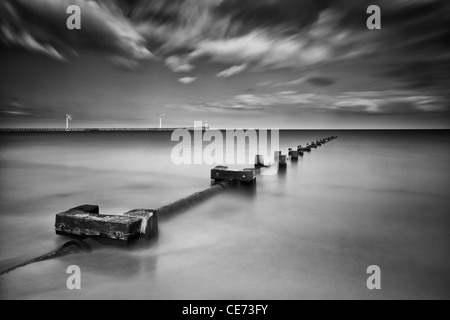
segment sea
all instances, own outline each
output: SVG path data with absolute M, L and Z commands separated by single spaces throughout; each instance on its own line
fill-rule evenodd
M 306 154 L 296 162 L 288 161 L 286 170 L 273 175 L 258 175 L 254 189 L 238 188 L 224 192 L 198 205 L 159 222 L 159 239 L 150 245 L 126 247 L 105 246 L 88 254 L 77 254 L 29 265 L 0 277 L 0 299 L 251 299 L 255 300 L 304 299 L 450 299 L 450 131 L 443 131 L 283 130 L 280 134 L 280 148 L 284 153 L 298 145 L 334 135 L 338 138 Z M 56 249 L 71 239 L 54 233 L 55 214 L 83 204 L 99 205 L 102 214 L 120 214 L 136 208 L 154 209 L 209 187 L 211 164 L 173 164 L 171 153 L 178 142 L 171 141 L 171 132 L 43 132 L 39 133 L 0 133 L 0 270 Z M 80 268 L 81 290 L 69 290 L 67 268 L 74 265 Z M 379 266 L 381 289 L 368 290 L 369 266 Z

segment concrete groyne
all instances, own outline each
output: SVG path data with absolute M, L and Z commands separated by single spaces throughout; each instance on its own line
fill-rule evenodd
M 157 209 L 135 209 L 121 215 L 101 215 L 98 205 L 84 205 L 56 214 L 55 221 L 55 231 L 57 235 L 69 236 L 76 239 L 68 242 L 58 249 L 28 261 L 11 267 L 0 272 L 0 276 L 27 265 L 72 254 L 87 253 L 104 244 L 116 244 L 127 245 L 135 240 L 140 239 L 148 243 L 158 237 L 158 220 L 166 218 L 173 214 L 177 213 L 192 207 L 232 187 L 244 187 L 248 185 L 256 185 L 258 171 L 263 170 L 270 166 L 265 164 L 263 155 L 256 155 L 255 160 L 255 169 L 232 170 L 225 166 L 219 166 L 212 169 L 210 179 L 214 181 L 210 187 Z M 274 156 L 275 163 L 269 165 L 277 165 L 281 172 L 287 171 L 287 161 L 298 161 L 299 153 L 303 149 L 300 145 L 297 152 L 290 148 L 287 155 L 283 155 L 281 151 L 275 151 Z M 333 136 L 308 144 L 306 148 L 322 146 L 338 137 Z

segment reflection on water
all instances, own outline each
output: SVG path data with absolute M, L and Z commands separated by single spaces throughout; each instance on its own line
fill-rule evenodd
M 450 135 L 446 132 L 345 131 L 339 132 L 307 131 L 281 132 L 281 150 L 334 134 L 341 137 L 288 164 L 288 168 L 274 176 L 258 174 L 257 185 L 231 190 L 160 223 L 160 238 L 149 247 L 136 246 L 125 248 L 106 247 L 89 254 L 74 255 L 25 267 L 0 278 L 0 298 L 51 298 L 74 299 L 82 298 L 217 299 L 384 298 L 449 298 L 450 226 L 448 191 L 450 187 L 448 171 Z M 99 204 L 102 213 L 120 214 L 136 208 L 157 208 L 208 187 L 210 165 L 175 166 L 169 161 L 173 144 L 168 133 L 58 133 L 29 135 L 14 134 L 0 136 L 0 267 L 37 256 L 56 248 L 68 239 L 54 234 L 54 217 L 56 213 L 84 203 Z M 376 264 L 382 269 L 382 291 L 373 292 L 366 289 L 366 267 Z M 82 291 L 66 290 L 66 267 L 75 264 L 81 267 L 82 274 Z

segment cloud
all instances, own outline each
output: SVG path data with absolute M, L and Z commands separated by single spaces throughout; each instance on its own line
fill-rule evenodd
M 268 87 L 274 84 L 272 81 L 264 81 L 256 84 L 257 87 L 260 87 L 265 88 L 263 87 Z
M 29 50 L 39 52 L 60 60 L 65 60 L 83 50 L 91 50 L 99 53 L 122 66 L 131 66 L 137 63 L 155 57 L 146 46 L 146 40 L 137 32 L 133 23 L 126 19 L 112 2 L 99 2 L 84 0 L 18 0 L 14 1 L 4 0 L 0 5 L 0 11 L 2 18 L 0 25 L 0 40 L 8 45 L 20 46 Z M 82 30 L 67 30 L 66 25 L 67 16 L 66 12 L 67 6 L 76 4 L 81 8 L 81 20 Z
M 303 78 L 295 79 L 290 81 L 277 83 L 273 83 L 271 86 L 275 88 L 287 86 L 297 86 L 304 83 L 306 79 L 307 78 L 301 77 Z
M 218 63 L 232 66 L 216 75 L 220 77 L 230 77 L 246 70 L 254 72 L 281 69 L 303 71 L 335 63 L 359 61 L 374 66 L 387 77 L 395 79 L 403 85 L 403 89 L 430 89 L 444 91 L 450 84 L 450 75 L 444 71 L 450 63 L 449 47 L 447 39 L 450 32 L 448 21 L 450 2 L 437 0 L 377 0 L 376 4 L 382 8 L 382 31 L 371 32 L 366 29 L 366 9 L 374 1 L 320 0 L 146 0 L 2 0 L 0 4 L 0 41 L 3 45 L 20 47 L 60 60 L 70 60 L 88 50 L 100 55 L 120 66 L 135 70 L 142 63 L 157 56 L 162 58 L 168 68 L 174 72 L 191 72 L 197 63 Z M 69 4 L 79 5 L 82 10 L 82 30 L 74 32 L 64 28 L 67 15 L 65 10 Z M 328 86 L 334 84 L 325 79 L 310 79 L 307 83 L 317 86 Z
M 349 92 L 338 95 L 332 105 L 337 111 L 352 112 L 357 111 L 361 113 L 375 114 L 420 114 L 438 112 L 449 112 L 447 99 L 443 97 L 422 95 L 413 95 L 413 92 L 407 91 L 371 91 L 369 92 Z
M 335 80 L 330 78 L 324 77 L 309 77 L 311 78 L 307 78 L 306 81 L 309 84 L 311 84 L 316 86 L 325 87 L 333 85 L 335 82 Z
M 236 65 L 229 68 L 217 74 L 217 77 L 222 78 L 227 78 L 241 73 L 247 69 L 247 65 L 245 64 L 241 64 L 243 65 Z
M 50 108 L 43 106 L 32 107 L 22 102 L 15 98 L 11 99 L 7 98 L 0 98 L 0 119 L 21 119 L 25 118 L 29 119 L 34 118 L 48 118 L 53 116 L 52 108 Z
M 325 87 L 333 85 L 336 81 L 334 79 L 326 77 L 320 76 L 312 76 L 310 77 L 304 77 L 285 82 L 275 83 L 274 83 L 270 86 L 276 88 L 282 87 L 293 86 L 298 86 L 306 83 L 312 85 L 321 87 Z
M 167 58 L 166 57 L 165 64 L 174 72 L 188 72 L 193 70 L 194 66 L 191 64 L 189 62 L 186 58 L 182 58 L 177 56 L 171 56 Z
M 290 110 L 295 114 L 301 115 L 303 111 L 316 112 L 324 112 L 340 114 L 356 113 L 369 116 L 385 115 L 410 114 L 449 113 L 450 109 L 449 101 L 445 98 L 436 96 L 419 95 L 415 96 L 409 91 L 393 91 L 386 91 L 349 92 L 333 95 L 306 93 L 301 93 L 297 91 L 280 91 L 275 93 L 257 94 L 242 94 L 226 100 L 211 102 L 198 102 L 194 104 L 187 104 L 181 105 L 178 107 L 191 111 L 206 111 L 226 113 L 229 112 L 233 113 L 242 111 L 249 112 L 266 112 L 272 114 L 281 110 Z
M 193 62 L 202 57 L 209 57 L 213 61 L 230 64 L 236 67 L 220 74 L 225 76 L 243 69 L 245 64 L 256 70 L 283 68 L 299 68 L 343 56 L 344 52 L 335 49 L 347 44 L 347 37 L 332 25 L 337 23 L 339 15 L 335 12 L 325 10 L 330 6 L 323 1 L 309 0 L 263 0 L 257 1 L 205 0 L 191 1 L 183 0 L 169 1 L 155 0 L 151 1 L 135 0 L 98 1 L 78 0 L 38 0 L 34 1 L 22 0 L 5 0 L 0 7 L 6 18 L 1 24 L 2 39 L 10 45 L 19 45 L 35 51 L 40 51 L 59 59 L 68 57 L 71 51 L 80 52 L 81 47 L 103 53 L 106 57 L 122 66 L 134 66 L 138 63 L 154 57 L 149 48 L 166 58 L 166 65 L 175 72 L 187 72 L 193 69 Z M 70 4 L 80 5 L 82 12 L 82 30 L 77 32 L 69 31 L 64 27 L 67 16 L 64 9 Z
M 269 25 L 274 26 L 286 26 L 284 25 L 295 26 L 298 30 L 310 25 L 316 21 L 321 11 L 329 6 L 330 1 L 316 0 L 257 0 L 223 0 L 215 10 L 221 14 L 229 15 L 234 22 L 243 24 L 248 28 L 255 28 Z
M 273 37 L 265 31 L 256 31 L 241 37 L 226 39 L 201 41 L 190 55 L 190 59 L 197 59 L 201 57 L 209 57 L 214 61 L 224 63 L 238 64 L 242 66 L 253 65 L 255 70 L 256 69 L 299 68 L 312 65 L 330 59 L 332 55 L 331 47 L 325 44 L 319 43 L 312 44 L 307 38 L 300 37 L 278 38 Z
M 190 84 L 194 82 L 199 78 L 196 77 L 185 77 L 178 79 L 179 82 L 185 84 Z

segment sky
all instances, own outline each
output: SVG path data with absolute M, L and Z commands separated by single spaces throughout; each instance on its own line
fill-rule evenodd
M 158 113 L 166 113 L 163 123 L 167 127 L 191 127 L 194 121 L 207 121 L 212 128 L 357 129 L 393 129 L 450 128 L 450 23 L 450 2 L 441 0 L 110 0 L 1 0 L 0 8 L 0 127 L 64 127 L 66 114 L 72 115 L 74 127 L 159 127 Z M 81 9 L 81 30 L 69 30 L 66 26 L 68 5 L 78 5 Z M 373 4 L 381 7 L 381 30 L 369 30 L 366 25 L 368 7 Z

